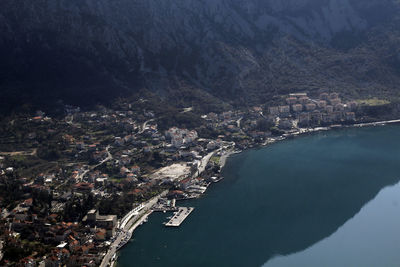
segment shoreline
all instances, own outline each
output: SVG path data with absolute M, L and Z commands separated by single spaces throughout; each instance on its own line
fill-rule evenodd
M 224 166 L 225 166 L 228 159 L 228 158 L 234 154 L 239 153 L 239 152 L 234 151 L 236 150 L 230 149 L 232 150 L 224 151 L 220 158 L 219 164 L 220 166 L 221 171 Z
M 134 231 L 145 222 L 149 219 L 147 218 L 154 212 L 151 210 L 149 210 L 142 216 L 130 227 L 129 228 L 127 232 L 129 235 L 129 239 L 124 244 L 120 245 L 112 256 L 112 259 L 108 266 L 112 267 L 117 266 L 118 258 L 118 253 L 123 247 L 129 243 L 132 238 L 133 234 Z
M 270 138 L 258 147 L 264 147 L 277 142 L 285 140 L 289 138 L 320 132 L 325 131 L 329 131 L 338 129 L 351 128 L 374 127 L 380 126 L 384 126 L 388 124 L 400 124 L 400 119 L 395 120 L 380 121 L 365 123 L 360 123 L 345 125 L 337 124 L 339 125 L 332 125 L 324 127 L 306 128 L 300 128 L 298 131 L 290 133 L 286 133 L 282 135 L 278 136 L 274 138 Z
M 367 123 L 361 123 L 346 125 L 333 125 L 325 127 L 305 128 L 301 128 L 297 131 L 292 133 L 286 133 L 282 135 L 273 138 L 269 138 L 262 144 L 252 147 L 245 148 L 244 150 L 236 150 L 232 148 L 225 151 L 223 150 L 221 151 L 222 155 L 221 155 L 219 163 L 220 167 L 220 173 L 225 166 L 228 160 L 232 155 L 240 153 L 250 149 L 261 148 L 290 138 L 319 132 L 324 131 L 328 131 L 337 129 L 350 128 L 356 128 L 369 127 L 384 126 L 388 124 L 395 124 L 400 123 L 400 118 L 395 120 L 379 121 Z M 147 212 L 133 225 L 128 230 L 131 234 L 153 213 L 151 209 Z M 111 262 L 109 266 L 117 266 L 118 256 L 118 251 L 116 251 Z M 215 153 L 219 150 L 217 150 L 206 155 L 203 159 L 209 157 L 207 163 L 210 157 L 211 159 L 210 155 Z
M 235 150 L 233 149 L 225 151 L 222 151 L 223 154 L 220 159 L 220 167 L 221 173 L 228 159 L 234 154 L 240 153 L 250 149 L 262 148 L 275 143 L 286 140 L 286 139 L 304 135 L 309 134 L 315 133 L 323 131 L 329 131 L 337 129 L 352 128 L 373 127 L 384 126 L 388 124 L 400 124 L 400 119 L 394 119 L 396 120 L 376 121 L 377 122 L 359 123 L 344 125 L 339 124 L 337 125 L 332 125 L 324 127 L 306 128 L 299 128 L 299 130 L 295 132 L 290 133 L 286 133 L 279 136 L 267 138 L 267 139 L 264 143 L 260 144 L 253 145 L 252 147 L 248 147 L 242 150 Z
M 153 211 L 151 208 L 157 203 L 158 199 L 167 195 L 168 191 L 164 190 L 164 191 L 147 201 L 143 203 L 144 207 L 136 214 L 133 213 L 132 210 L 125 215 L 121 220 L 121 222 L 125 220 L 127 222 L 123 224 L 123 228 L 121 228 L 122 223 L 118 228 L 118 229 L 123 232 L 125 236 L 119 235 L 116 236 L 117 238 L 115 242 L 111 244 L 105 255 L 102 260 L 100 267 L 115 266 L 117 262 L 118 258 L 118 251 L 130 241 L 132 237 L 134 230 L 141 225 L 142 225 Z M 139 216 L 136 218 L 134 217 Z

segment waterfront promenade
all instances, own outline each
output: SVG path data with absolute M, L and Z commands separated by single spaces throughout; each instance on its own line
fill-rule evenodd
M 336 230 L 362 210 L 363 205 L 372 200 L 381 189 L 398 182 L 398 163 L 399 156 L 398 127 L 384 127 L 348 128 L 297 138 L 282 142 L 266 149 L 252 149 L 232 157 L 224 169 L 225 180 L 207 193 L 205 197 L 185 204 L 196 209 L 179 227 L 166 228 L 159 225 L 165 216 L 160 214 L 139 230 L 141 234 L 122 249 L 118 261 L 121 266 L 127 267 L 132 265 L 161 267 L 166 266 L 231 266 L 244 265 L 261 266 L 276 255 L 277 251 L 291 251 L 295 253 L 291 236 L 286 236 L 288 229 L 305 229 L 298 232 L 297 238 L 302 241 L 302 249 L 304 250 L 335 234 Z M 302 224 L 305 213 L 298 213 L 300 207 L 304 207 L 303 211 L 307 214 L 309 224 Z M 359 245 L 357 238 L 351 240 L 344 235 L 344 244 L 354 243 Z M 265 210 L 265 203 L 280 203 L 280 205 L 271 205 Z M 282 213 L 282 204 L 291 212 Z M 221 248 L 231 254 L 228 258 L 225 253 L 221 253 Z M 294 162 L 289 169 L 286 162 Z M 257 215 L 257 223 L 250 219 Z M 384 252 L 391 252 L 389 245 Z M 335 206 L 331 208 L 332 200 L 335 200 Z M 317 201 L 323 205 L 311 205 Z M 317 261 L 321 258 L 321 254 L 316 256 Z M 348 203 L 352 203 L 351 213 Z M 374 247 L 374 239 L 369 243 Z M 178 261 L 175 255 L 181 255 Z M 347 190 L 342 190 L 345 183 Z M 299 174 L 302 178 L 299 184 Z M 361 188 L 365 191 L 359 194 Z
M 400 123 L 400 119 L 398 119 L 396 120 L 380 121 L 376 122 L 366 123 L 354 124 L 355 127 L 359 127 L 372 126 L 379 126 L 383 125 L 396 123 Z
M 146 202 L 141 204 L 145 207 L 136 213 L 134 212 L 129 212 L 128 216 L 124 216 L 123 221 L 120 226 L 117 230 L 117 234 L 113 243 L 111 244 L 109 249 L 104 257 L 100 266 L 101 267 L 113 266 L 113 258 L 117 251 L 121 247 L 121 243 L 126 242 L 128 238 L 130 239 L 134 229 L 136 229 L 146 218 L 151 212 L 150 210 L 152 206 L 156 204 L 160 198 L 167 195 L 168 191 L 167 190 Z

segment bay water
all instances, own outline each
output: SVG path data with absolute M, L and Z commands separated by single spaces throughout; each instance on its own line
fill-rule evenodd
M 249 150 L 230 157 L 223 171 L 224 180 L 211 186 L 202 198 L 178 203 L 178 205 L 196 207 L 192 213 L 179 228 L 167 228 L 162 224 L 170 214 L 152 213 L 148 222 L 135 231 L 132 239 L 119 253 L 118 266 L 289 266 L 400 266 L 400 125 L 391 125 L 383 127 L 350 128 L 318 133 L 276 143 L 265 148 Z

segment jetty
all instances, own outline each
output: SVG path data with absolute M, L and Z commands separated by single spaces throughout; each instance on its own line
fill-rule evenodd
M 174 214 L 170 220 L 165 224 L 165 226 L 170 227 L 179 227 L 183 222 L 189 215 L 194 209 L 193 207 L 180 207 L 179 206 L 178 211 L 174 212 Z

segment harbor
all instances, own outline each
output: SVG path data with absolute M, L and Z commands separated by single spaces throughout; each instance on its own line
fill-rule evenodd
M 278 143 L 267 148 L 249 150 L 230 158 L 221 175 L 226 178 L 208 190 L 205 197 L 181 203 L 177 202 L 179 206 L 195 207 L 195 213 L 191 214 L 179 227 L 165 227 L 162 223 L 168 221 L 162 213 L 153 213 L 146 224 L 138 230 L 134 241 L 125 246 L 121 251 L 118 263 L 122 267 L 130 266 L 133 259 L 138 266 L 261 266 L 270 260 L 272 265 L 277 254 L 282 255 L 303 255 L 302 259 L 307 259 L 307 253 L 301 253 L 314 245 L 320 250 L 311 249 L 313 258 L 319 261 L 333 250 L 339 250 L 351 260 L 356 259 L 358 264 L 352 266 L 366 266 L 359 256 L 360 247 L 365 244 L 369 255 L 386 257 L 397 260 L 398 250 L 390 238 L 396 239 L 396 224 L 380 220 L 384 216 L 397 216 L 396 208 L 390 203 L 391 199 L 397 199 L 397 195 L 389 195 L 385 204 L 375 206 L 381 215 L 373 222 L 386 224 L 385 228 L 372 226 L 369 219 L 375 217 L 358 217 L 355 227 L 347 228 L 345 236 L 340 227 L 353 218 L 384 189 L 399 182 L 398 175 L 399 146 L 398 137 L 398 127 L 394 125 L 383 127 L 349 128 L 309 135 Z M 383 244 L 383 250 L 378 250 L 375 241 L 381 235 L 379 244 Z M 292 232 L 300 242 L 294 246 Z M 321 266 L 306 263 L 301 266 Z M 371 235 L 367 234 L 365 229 L 371 229 Z M 396 266 L 392 261 L 386 266 Z M 324 244 L 330 244 L 326 249 L 322 248 Z M 349 252 L 342 249 L 344 243 Z M 178 260 L 171 255 L 180 255 Z M 381 229 L 389 229 L 384 234 Z M 383 156 L 376 158 L 377 153 Z M 346 262 L 341 258 L 344 267 Z M 289 168 L 287 162 L 292 162 Z
M 179 207 L 178 211 L 174 212 L 174 214 L 170 220 L 165 224 L 165 226 L 170 227 L 179 227 L 183 222 L 190 214 L 194 209 L 193 207 Z

